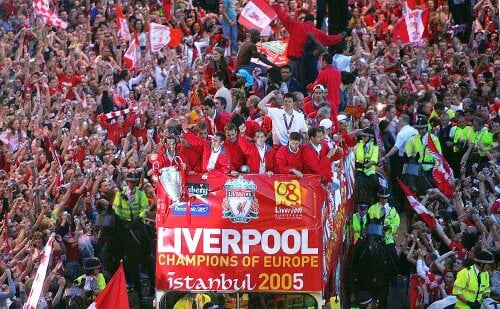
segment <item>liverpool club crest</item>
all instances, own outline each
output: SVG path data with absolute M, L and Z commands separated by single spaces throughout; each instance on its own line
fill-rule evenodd
M 254 219 L 258 218 L 258 201 L 255 196 L 255 192 L 257 188 L 256 184 L 253 181 L 245 179 L 241 177 L 227 181 L 224 187 L 226 191 L 226 196 L 223 200 L 223 218 L 228 218 L 234 223 L 247 223 L 250 219 Z

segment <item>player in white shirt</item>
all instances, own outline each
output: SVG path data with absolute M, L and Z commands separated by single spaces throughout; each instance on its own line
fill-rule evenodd
M 277 90 L 271 92 L 265 97 L 261 101 L 258 106 L 260 110 L 272 119 L 273 126 L 272 129 L 273 145 L 287 145 L 290 132 L 298 132 L 302 134 L 306 134 L 308 130 L 304 115 L 294 109 L 294 97 L 293 93 L 285 93 L 283 101 L 284 99 L 283 109 L 279 108 L 269 107 L 267 105 L 270 100 L 275 97 Z

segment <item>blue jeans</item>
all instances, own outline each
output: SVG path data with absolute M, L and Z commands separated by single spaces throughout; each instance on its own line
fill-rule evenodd
M 224 18 L 221 18 L 220 21 L 222 28 L 224 38 L 230 40 L 230 46 L 231 52 L 237 52 L 238 50 L 237 43 L 238 29 L 238 25 L 236 21 L 235 21 L 234 25 L 231 26 L 229 21 Z

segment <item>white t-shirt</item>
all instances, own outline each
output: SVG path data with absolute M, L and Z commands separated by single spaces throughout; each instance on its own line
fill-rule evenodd
M 132 91 L 132 86 L 140 83 L 143 78 L 143 74 L 141 72 L 141 74 L 134 78 L 130 78 L 128 82 L 124 80 L 120 80 L 117 85 L 117 91 L 118 95 L 124 98 L 128 98 L 129 96 L 130 91 Z
M 399 156 L 404 156 L 406 144 L 411 137 L 416 134 L 418 134 L 418 131 L 414 128 L 409 125 L 405 125 L 399 132 L 396 137 L 396 139 L 395 146 L 398 148 L 398 152 Z
M 223 87 L 216 91 L 214 98 L 218 97 L 222 97 L 226 100 L 227 104 L 225 110 L 223 110 L 230 113 L 233 111 L 232 104 L 232 98 L 231 94 L 229 90 L 223 86 Z
M 304 133 L 308 130 L 304 115 L 294 110 L 292 116 L 285 112 L 283 109 L 273 108 L 269 107 L 267 115 L 272 119 L 272 131 L 273 141 L 274 145 L 287 145 L 288 143 L 289 133 L 294 132 Z M 287 124 L 289 125 L 289 129 L 287 129 Z
M 221 151 L 222 150 L 220 150 L 216 152 L 215 153 L 212 149 L 207 165 L 207 170 L 210 171 L 214 169 L 219 155 Z
M 165 89 L 167 88 L 167 84 L 168 70 L 165 68 L 163 68 L 163 69 L 158 66 L 155 66 L 154 77 L 155 75 L 156 88 L 160 90 Z M 165 75 L 164 77 L 162 74 L 162 73 Z

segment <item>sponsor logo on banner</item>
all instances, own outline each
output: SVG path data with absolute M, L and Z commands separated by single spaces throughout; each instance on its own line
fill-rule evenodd
M 208 198 L 209 190 L 209 185 L 206 183 L 188 183 L 186 184 L 188 192 L 188 193 L 197 197 L 198 198 Z
M 234 223 L 247 223 L 252 219 L 257 219 L 258 217 L 259 208 L 258 201 L 255 196 L 255 192 L 257 188 L 256 184 L 252 181 L 240 177 L 238 178 L 229 180 L 225 183 L 224 188 L 226 191 L 226 195 L 223 201 L 223 218 L 229 219 Z
M 275 219 L 302 219 L 302 211 L 301 190 L 300 183 L 296 180 L 289 181 L 274 181 L 274 188 L 276 205 L 275 208 Z
M 190 204 L 190 210 L 191 216 L 197 217 L 207 216 L 211 215 L 210 214 L 210 207 L 208 203 L 196 202 Z M 172 205 L 172 215 L 177 216 L 185 216 L 186 214 L 186 210 L 187 204 L 185 203 L 181 203 L 183 204 Z

